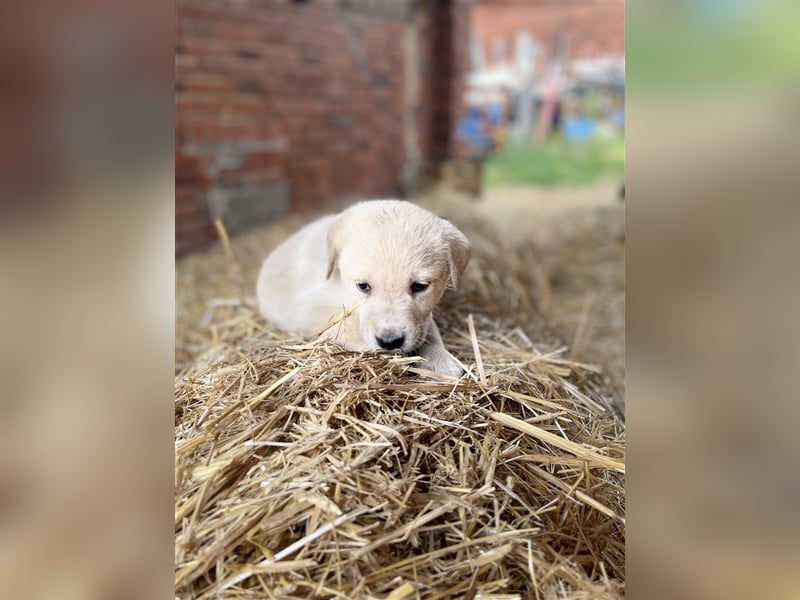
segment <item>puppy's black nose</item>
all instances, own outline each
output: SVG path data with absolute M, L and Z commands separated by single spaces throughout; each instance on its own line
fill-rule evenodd
M 404 336 L 401 336 L 392 338 L 387 338 L 375 337 L 380 347 L 387 350 L 392 350 L 400 348 L 404 342 Z

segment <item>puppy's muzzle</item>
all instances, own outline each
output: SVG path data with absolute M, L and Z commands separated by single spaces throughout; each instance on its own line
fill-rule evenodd
M 394 350 L 400 348 L 403 344 L 405 340 L 404 336 L 400 335 L 402 336 L 386 338 L 382 337 L 376 337 L 376 340 L 379 346 L 383 349 L 390 350 Z

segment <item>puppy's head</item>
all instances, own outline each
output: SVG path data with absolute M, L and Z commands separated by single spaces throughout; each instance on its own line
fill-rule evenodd
M 355 313 L 365 346 L 377 350 L 399 350 L 407 354 L 420 347 L 427 336 L 432 311 L 448 286 L 457 287 L 469 259 L 470 247 L 467 238 L 450 223 L 417 206 L 404 201 L 380 200 L 359 203 L 343 212 L 331 225 L 328 232 L 328 278 L 335 281 L 340 288 L 343 304 L 348 306 L 364 300 Z

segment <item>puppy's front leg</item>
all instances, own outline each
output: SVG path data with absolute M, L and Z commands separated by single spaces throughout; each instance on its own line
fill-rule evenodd
M 427 360 L 422 366 L 427 369 L 437 372 L 457 377 L 463 374 L 463 370 L 450 353 L 446 350 L 438 328 L 431 315 L 428 331 L 428 335 L 424 344 L 418 351 L 419 356 Z

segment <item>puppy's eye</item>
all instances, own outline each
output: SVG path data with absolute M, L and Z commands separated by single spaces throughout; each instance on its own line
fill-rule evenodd
M 367 293 L 371 291 L 371 287 L 368 283 L 364 282 L 357 282 L 356 285 L 357 289 L 363 293 Z
M 425 291 L 429 286 L 429 283 L 419 282 L 413 282 L 411 285 L 411 289 L 412 293 L 417 293 Z

